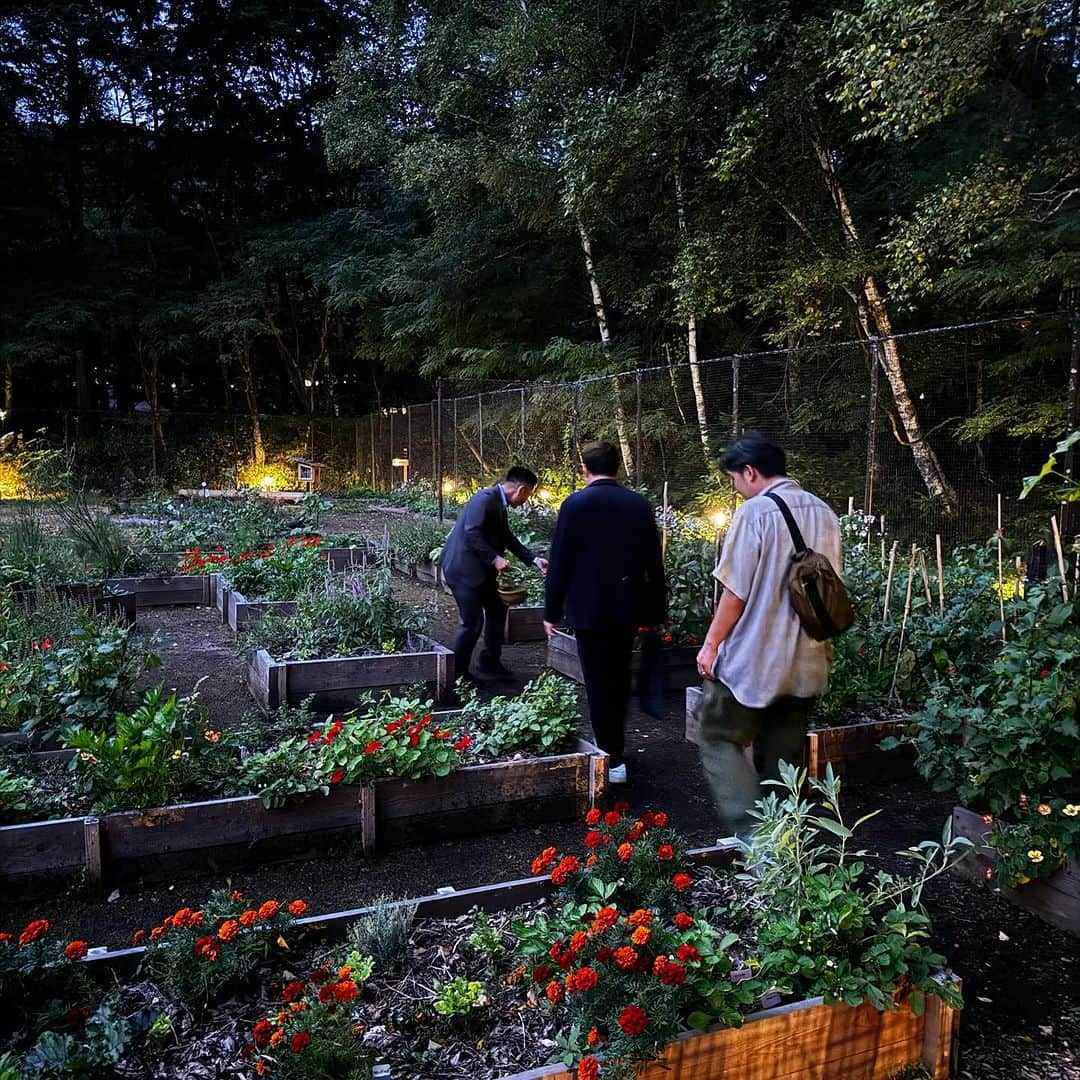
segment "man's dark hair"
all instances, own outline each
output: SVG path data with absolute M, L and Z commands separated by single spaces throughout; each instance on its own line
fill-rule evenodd
M 615 477 L 619 470 L 621 462 L 619 451 L 610 442 L 593 442 L 584 447 L 581 453 L 582 462 L 588 472 L 594 476 Z
M 721 468 L 726 472 L 738 473 L 748 466 L 753 466 L 765 477 L 787 476 L 786 454 L 780 446 L 757 431 L 751 430 L 740 435 L 720 459 Z
M 533 487 L 537 486 L 538 482 L 538 476 L 531 470 L 522 466 L 513 466 L 508 471 L 505 478 L 507 482 Z

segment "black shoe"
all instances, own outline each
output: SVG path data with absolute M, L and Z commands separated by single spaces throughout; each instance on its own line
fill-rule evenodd
M 514 673 L 504 665 L 498 659 L 494 659 L 481 657 L 477 661 L 476 666 L 477 670 L 483 674 L 512 677 Z

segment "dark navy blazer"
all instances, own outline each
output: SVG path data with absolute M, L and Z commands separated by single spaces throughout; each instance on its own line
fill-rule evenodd
M 515 538 L 510 530 L 506 505 L 498 486 L 482 489 L 472 496 L 460 513 L 443 549 L 440 561 L 446 583 L 451 586 L 477 587 L 496 575 L 494 564 L 495 556 L 504 555 L 508 549 L 524 562 L 531 565 L 535 556 Z

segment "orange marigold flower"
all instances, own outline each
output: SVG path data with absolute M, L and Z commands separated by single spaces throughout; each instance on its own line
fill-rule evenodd
M 690 875 L 684 872 L 679 872 L 672 876 L 672 885 L 678 890 L 683 890 L 689 887 L 692 882 Z
M 587 1042 L 589 1046 L 595 1046 L 604 1041 L 605 1041 L 604 1036 L 602 1035 L 597 1027 L 592 1027 L 588 1033 L 587 1038 Z
M 219 952 L 218 946 L 212 937 L 208 936 L 203 936 L 195 941 L 193 948 L 196 956 L 211 961 L 216 960 Z
M 19 940 L 19 946 L 24 947 L 45 936 L 48 932 L 50 924 L 47 920 L 41 919 L 37 919 L 31 921 L 24 929 L 20 935 Z
M 694 918 L 687 913 L 683 912 L 678 912 L 674 918 L 674 923 L 677 928 L 681 930 L 686 930 L 694 925 Z
M 585 847 L 591 850 L 599 846 L 603 843 L 603 834 L 595 830 L 589 830 L 584 837 L 584 843 Z
M 170 925 L 180 928 L 186 927 L 188 918 L 193 914 L 192 909 L 184 907 L 175 912 L 171 917 L 171 924 L 168 918 L 165 921 L 165 925 Z
M 156 926 L 150 932 L 149 937 L 151 941 L 158 941 L 164 936 L 165 930 L 163 926 Z
M 537 876 L 543 873 L 554 863 L 558 856 L 557 848 L 551 847 L 547 847 L 532 861 L 531 870 L 533 875 Z
M 585 817 L 585 823 L 591 827 L 596 825 L 600 822 L 602 814 L 599 808 L 593 807 L 588 812 Z
M 557 1005 L 562 1001 L 564 993 L 562 985 L 556 981 L 550 981 L 545 989 L 545 994 L 552 1005 Z
M 590 1055 L 583 1058 L 579 1063 L 577 1071 L 577 1080 L 598 1080 L 600 1073 L 599 1063 L 596 1058 Z
M 133 937 L 133 944 L 139 945 L 146 939 L 146 933 L 144 929 L 135 930 Z
M 598 973 L 591 967 L 587 966 L 583 966 L 571 976 L 572 986 L 576 992 L 585 992 L 595 987 L 598 982 Z
M 629 915 L 626 919 L 627 924 L 634 927 L 650 925 L 653 920 L 655 914 L 647 909 L 637 909 Z
M 279 903 L 275 900 L 266 900 L 259 908 L 257 912 L 258 919 L 264 921 L 272 919 L 278 914 L 279 908 Z
M 576 856 L 565 856 L 551 873 L 551 879 L 557 885 L 561 886 L 567 881 L 570 875 L 577 872 L 580 867 L 580 862 Z
M 619 1027 L 627 1034 L 633 1036 L 640 1035 L 646 1026 L 648 1018 L 645 1010 L 635 1005 L 628 1005 L 621 1012 L 618 1018 Z
M 586 868 L 590 868 L 596 864 L 597 860 L 597 856 L 593 854 L 587 857 L 585 864 Z
M 285 1032 L 281 1029 L 274 1031 L 269 1040 L 269 1045 L 273 1048 L 277 1048 L 285 1040 Z
M 587 934 L 583 931 L 576 931 L 571 937 L 569 944 L 569 949 L 575 953 L 580 952 L 587 942 Z
M 228 942 L 235 938 L 239 929 L 239 923 L 233 919 L 229 919 L 222 924 L 218 931 L 218 936 L 221 941 Z
M 247 927 L 251 927 L 258 920 L 258 912 L 252 909 L 248 909 L 239 916 L 239 921 L 242 926 Z
M 620 860 L 625 861 L 629 860 L 632 857 L 634 849 L 632 844 L 623 842 L 617 849 L 617 853 Z
M 311 1041 L 311 1037 L 309 1033 L 305 1032 L 299 1032 L 294 1034 L 290 1043 L 290 1050 L 295 1054 L 301 1054 L 307 1049 Z
M 88 952 L 88 946 L 86 942 L 81 940 L 76 940 L 71 942 L 66 946 L 64 951 L 67 958 L 73 960 L 79 960 L 86 956 Z
M 300 899 L 295 899 L 288 904 L 287 909 L 290 915 L 298 918 L 304 915 L 307 910 L 307 906 L 306 902 Z
M 632 969 L 638 960 L 638 954 L 636 950 L 629 946 L 623 946 L 615 950 L 613 958 L 616 964 L 621 968 L 628 970 Z
M 359 987 L 353 980 L 345 980 L 334 984 L 334 996 L 336 1000 L 341 1003 L 348 1003 L 355 999 L 359 993 Z
M 267 1070 L 267 1066 L 265 1061 L 259 1060 L 256 1064 L 256 1074 L 260 1077 L 264 1075 Z
M 635 946 L 644 946 L 650 941 L 652 934 L 651 929 L 647 926 L 640 926 L 635 928 L 631 935 L 631 940 Z
M 612 906 L 605 906 L 598 911 L 594 919 L 591 932 L 595 934 L 603 933 L 618 921 L 618 909 Z

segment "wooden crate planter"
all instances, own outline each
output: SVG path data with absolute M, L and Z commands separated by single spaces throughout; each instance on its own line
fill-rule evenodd
M 748 1015 L 742 1027 L 683 1033 L 669 1044 L 660 1060 L 641 1069 L 640 1080 L 887 1080 L 911 1067 L 921 1067 L 935 1080 L 946 1080 L 954 1074 L 958 1045 L 959 1014 L 935 997 L 929 997 L 923 1017 L 915 1017 L 909 1008 L 879 1013 L 870 1006 L 825 1005 L 820 998 L 794 1002 Z M 422 919 L 454 918 L 475 908 L 492 913 L 551 896 L 550 877 L 522 879 L 460 890 L 448 888 L 422 898 L 393 902 L 397 906 L 407 905 Z M 107 984 L 134 974 L 146 949 L 139 946 L 113 950 L 93 950 L 84 963 L 93 977 Z M 296 924 L 323 939 L 342 940 L 349 925 L 374 910 L 365 907 L 322 915 L 304 916 Z M 575 1080 L 576 1073 L 560 1065 L 547 1065 L 506 1076 L 499 1080 Z M 689 859 L 698 864 L 729 865 L 738 846 L 726 841 L 714 847 L 689 852 Z
M 1074 935 L 1080 935 L 1080 863 L 1070 859 L 1063 868 L 1050 876 L 1016 888 L 1001 886 L 998 890 L 1009 902 Z M 996 862 L 995 851 L 983 842 L 986 835 L 993 827 L 992 823 L 985 823 L 981 815 L 957 805 L 953 812 L 953 829 L 955 835 L 967 837 L 976 844 L 975 852 L 957 866 L 958 872 L 976 881 L 987 882 L 987 871 L 993 872 Z
M 443 581 L 441 569 L 438 564 L 428 560 L 413 562 L 391 555 L 390 563 L 393 570 L 403 575 L 432 586 L 442 585 Z
M 332 786 L 329 796 L 313 795 L 282 808 L 267 809 L 256 795 L 216 799 L 133 812 L 0 827 L 0 881 L 11 884 L 81 874 L 90 885 L 131 880 L 166 880 L 181 868 L 202 871 L 303 857 L 339 841 L 358 843 L 364 852 L 492 832 L 520 826 L 578 818 L 607 793 L 608 755 L 582 739 L 566 754 L 462 767 L 445 776 L 416 780 L 382 779 L 369 786 Z
M 112 588 L 129 592 L 135 595 L 137 608 L 189 605 L 199 605 L 208 606 L 211 602 L 211 575 L 182 575 L 178 574 L 154 577 L 110 578 L 106 583 Z
M 695 646 L 677 646 L 663 650 L 667 687 L 674 690 L 682 689 L 695 682 L 701 682 L 696 667 L 696 658 L 699 648 Z M 553 636 L 548 638 L 547 666 L 579 683 L 583 683 L 581 664 L 574 635 L 558 629 Z M 636 675 L 640 667 L 640 651 L 635 648 L 632 658 L 632 671 Z
M 393 689 L 415 683 L 432 684 L 437 702 L 444 700 L 454 681 L 454 660 L 452 650 L 422 635 L 417 636 L 421 651 L 410 653 L 375 654 L 323 660 L 298 660 L 276 661 L 264 650 L 257 650 L 249 656 L 245 669 L 245 682 L 260 708 L 267 712 L 283 704 L 297 704 L 310 695 L 315 697 L 314 708 L 319 711 L 354 707 L 361 692 L 376 689 Z
M 349 547 L 332 547 L 325 549 L 329 568 L 332 572 L 339 573 L 353 568 L 364 567 L 368 565 L 369 561 L 378 561 L 378 555 L 370 550 L 365 546 L 353 546 Z
M 811 778 L 823 779 L 827 765 L 831 764 L 836 775 L 863 780 L 904 777 L 913 774 L 914 755 L 910 747 L 904 746 L 888 751 L 878 750 L 878 745 L 885 737 L 902 735 L 908 725 L 906 721 L 869 721 L 846 725 L 807 731 L 804 763 Z M 700 728 L 697 711 L 701 696 L 701 687 L 688 687 L 686 691 L 685 738 L 694 744 L 699 744 Z
M 233 631 L 238 633 L 261 620 L 267 613 L 282 616 L 294 616 L 297 611 L 297 601 L 250 601 L 242 594 L 234 590 L 227 590 L 226 611 L 226 622 Z
M 40 592 L 51 594 L 71 604 L 87 607 L 94 613 L 120 621 L 129 626 L 135 626 L 137 605 L 135 595 L 128 591 L 117 591 L 107 594 L 102 587 L 86 583 L 51 586 L 45 589 L 16 589 L 12 591 L 12 598 L 29 612 L 35 610 L 38 604 Z
M 506 643 L 510 644 L 545 640 L 546 635 L 543 625 L 543 614 L 544 610 L 542 605 L 523 605 L 511 606 L 507 608 L 504 636 Z

